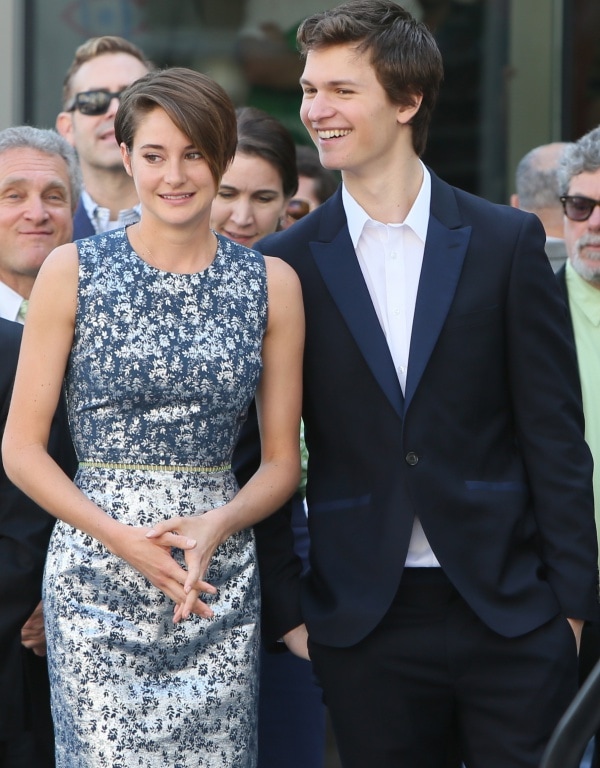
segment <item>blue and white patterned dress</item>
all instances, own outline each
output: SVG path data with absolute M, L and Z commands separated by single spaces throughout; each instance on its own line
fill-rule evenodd
M 264 258 L 220 236 L 215 261 L 201 273 L 180 274 L 161 271 L 145 263 L 131 248 L 125 230 L 117 230 L 77 242 L 80 262 L 75 338 L 67 373 L 67 391 L 71 429 L 80 464 L 75 483 L 108 514 L 125 523 L 141 527 L 177 515 L 198 515 L 231 499 L 238 489 L 230 468 L 231 454 L 261 371 L 261 347 L 266 325 L 267 297 Z M 210 767 L 249 768 L 255 765 L 259 626 L 259 590 L 252 530 L 238 532 L 216 551 L 206 578 L 218 588 L 218 595 L 207 599 L 216 614 L 212 621 L 195 617 L 174 626 L 172 602 L 135 570 L 94 539 L 59 521 L 54 529 L 47 560 L 44 591 L 53 710 L 57 748 L 57 768 Z

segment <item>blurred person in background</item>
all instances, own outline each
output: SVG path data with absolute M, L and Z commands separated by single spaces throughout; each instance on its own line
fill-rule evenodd
M 286 229 L 295 222 L 312 211 L 328 199 L 336 190 L 341 180 L 337 173 L 322 166 L 316 148 L 303 145 L 296 145 L 296 161 L 298 173 L 298 189 L 294 196 L 287 205 L 285 218 L 281 228 Z
M 78 47 L 64 80 L 62 94 L 63 108 L 57 117 L 56 128 L 77 151 L 83 177 L 84 189 L 75 214 L 73 239 L 78 239 L 136 222 L 139 218 L 139 204 L 134 184 L 124 169 L 119 148 L 114 135 L 114 121 L 121 93 L 128 86 L 152 69 L 152 65 L 138 47 L 123 38 L 115 36 L 92 37 Z
M 536 214 L 541 221 L 546 233 L 546 243 L 545 250 L 555 272 L 565 263 L 567 255 L 563 232 L 563 210 L 559 198 L 559 190 L 557 172 L 561 156 L 568 143 L 556 142 L 536 147 L 528 152 L 520 161 L 516 169 L 515 182 L 516 192 L 510 197 L 510 203 L 514 207 Z

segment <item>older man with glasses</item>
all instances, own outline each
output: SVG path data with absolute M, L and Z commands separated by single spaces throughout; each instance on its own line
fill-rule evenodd
M 594 459 L 594 493 L 597 530 L 600 530 L 600 407 L 598 397 L 600 390 L 600 126 L 567 147 L 562 156 L 558 171 L 559 186 L 564 213 L 564 231 L 568 260 L 557 276 L 567 301 L 576 349 L 581 383 L 585 421 L 585 435 Z M 582 679 L 588 674 L 593 665 L 600 657 L 600 626 L 588 625 L 583 632 L 580 657 L 580 666 Z M 600 734 L 597 734 L 593 766 L 600 766 Z
M 139 218 L 138 199 L 132 180 L 125 172 L 114 134 L 114 118 L 118 107 L 120 94 L 125 88 L 147 73 L 153 67 L 140 49 L 125 39 L 114 36 L 90 38 L 76 50 L 74 59 L 67 72 L 63 85 L 63 109 L 57 117 L 56 128 L 76 150 L 80 161 L 84 184 L 84 190 L 74 220 L 74 240 L 136 222 Z

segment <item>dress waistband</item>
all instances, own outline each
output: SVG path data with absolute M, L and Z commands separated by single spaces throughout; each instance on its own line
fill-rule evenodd
M 231 464 L 227 464 L 216 466 L 175 465 L 163 465 L 132 463 L 106 462 L 88 461 L 82 461 L 78 463 L 80 468 L 95 468 L 108 469 L 131 470 L 160 471 L 169 472 L 216 473 L 231 470 Z

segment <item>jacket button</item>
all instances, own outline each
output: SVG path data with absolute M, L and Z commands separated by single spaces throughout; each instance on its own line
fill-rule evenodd
M 413 466 L 414 466 L 418 463 L 419 459 L 419 457 L 415 452 L 411 451 L 412 452 L 407 453 L 405 459 L 408 465 Z

